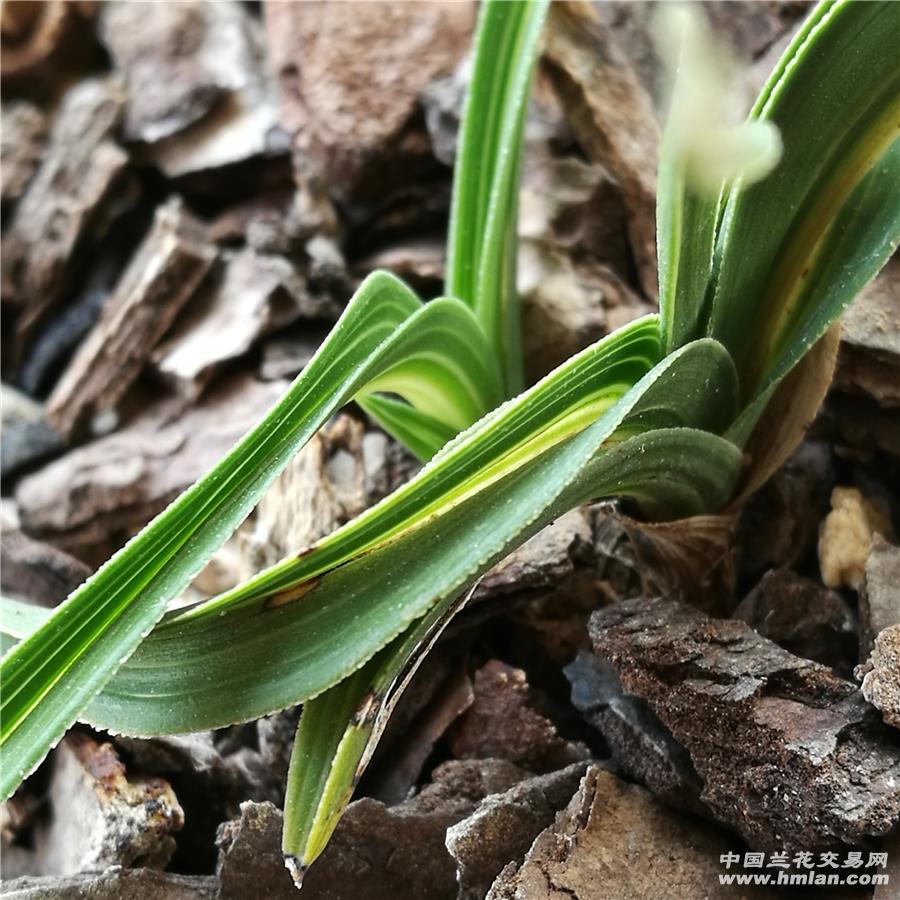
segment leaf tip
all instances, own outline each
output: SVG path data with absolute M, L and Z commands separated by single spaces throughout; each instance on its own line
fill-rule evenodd
M 290 874 L 294 884 L 298 891 L 302 888 L 303 881 L 309 866 L 303 864 L 298 857 L 291 855 L 284 856 L 284 864 Z

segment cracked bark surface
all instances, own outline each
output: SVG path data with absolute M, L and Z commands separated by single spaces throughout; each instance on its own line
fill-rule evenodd
M 737 829 L 752 847 L 762 850 L 819 850 L 842 844 L 858 844 L 870 836 L 887 834 L 900 820 L 900 741 L 896 732 L 883 726 L 857 686 L 834 675 L 827 667 L 794 656 L 737 621 L 712 619 L 687 606 L 660 599 L 639 598 L 597 611 L 591 618 L 590 631 L 595 652 L 612 664 L 627 691 L 643 699 L 687 752 L 703 784 L 701 799 L 716 819 Z

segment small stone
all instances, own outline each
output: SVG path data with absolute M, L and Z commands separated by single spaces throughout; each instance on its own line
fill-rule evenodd
M 2 423 L 0 429 L 0 476 L 6 479 L 29 467 L 33 467 L 62 452 L 64 446 L 60 437 L 49 424 L 43 406 L 18 390 L 4 383 L 0 387 L 0 408 L 2 412 Z
M 668 805 L 709 817 L 709 813 L 699 799 L 703 786 L 685 749 L 678 743 L 644 700 L 626 693 L 613 667 L 606 661 L 591 653 L 582 651 L 564 671 L 572 686 L 572 703 L 582 714 L 586 721 L 601 732 L 609 748 L 618 773 L 645 786 Z
M 175 848 L 174 834 L 184 825 L 183 811 L 169 784 L 161 778 L 128 776 L 111 743 L 100 743 L 80 732 L 72 732 L 61 742 L 54 755 L 55 765 L 49 795 L 54 815 L 45 836 L 40 839 L 41 871 L 48 874 L 72 874 L 85 871 L 101 871 L 109 866 L 165 868 Z
M 828 587 L 849 586 L 859 591 L 865 581 L 865 569 L 873 536 L 877 532 L 892 540 L 893 536 L 888 511 L 881 505 L 866 497 L 856 488 L 837 487 L 832 491 L 831 500 L 832 510 L 825 519 L 820 532 L 818 551 L 823 583 Z
M 78 560 L 51 545 L 34 540 L 22 532 L 14 500 L 5 498 L 0 501 L 0 526 L 2 530 L 2 540 L 0 544 L 0 584 L 4 593 L 44 607 L 52 607 L 61 602 L 91 574 L 90 568 Z

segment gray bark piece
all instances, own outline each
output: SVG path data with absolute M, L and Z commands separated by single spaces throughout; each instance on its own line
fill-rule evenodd
M 0 188 L 3 204 L 15 200 L 22 194 L 40 162 L 43 153 L 47 130 L 46 117 L 39 107 L 24 101 L 3 104 L 0 131 L 0 162 L 3 172 Z
M 867 286 L 844 316 L 839 360 L 835 378 L 837 384 L 845 389 L 868 394 L 884 407 L 894 409 L 900 406 L 900 257 L 889 261 L 878 277 Z
M 130 140 L 154 143 L 185 130 L 210 114 L 225 97 L 259 79 L 259 48 L 253 38 L 251 19 L 242 5 L 231 0 L 209 3 L 187 0 L 187 2 L 138 5 L 128 2 L 114 2 L 106 5 L 101 20 L 101 37 L 125 83 L 128 94 L 124 120 L 125 135 Z
M 154 366 L 164 378 L 174 383 L 182 396 L 192 400 L 198 396 L 220 366 L 245 354 L 262 336 L 291 322 L 302 312 L 297 296 L 303 291 L 299 276 L 287 260 L 279 257 L 259 255 L 246 250 L 228 257 L 220 278 L 208 280 L 152 355 Z
M 264 897 L 268 900 L 290 899 L 298 895 L 292 879 L 284 863 L 281 851 L 281 836 L 283 824 L 283 813 L 271 803 L 244 802 L 240 807 L 239 820 L 223 823 L 218 829 L 216 843 L 220 851 L 216 873 L 220 881 L 215 900 L 244 900 L 251 897 Z
M 873 538 L 865 569 L 865 585 L 859 596 L 860 616 L 860 657 L 864 658 L 871 652 L 875 639 L 880 632 L 891 625 L 900 624 L 900 547 L 892 544 L 876 533 Z
M 552 4 L 545 32 L 545 57 L 551 79 L 575 134 L 591 161 L 602 164 L 621 186 L 628 210 L 630 240 L 637 262 L 642 288 L 648 297 L 656 297 L 655 203 L 658 129 L 651 97 L 639 80 L 629 60 L 606 29 L 594 18 L 589 4 L 568 2 Z
M 856 670 L 857 677 L 862 676 L 862 692 L 865 698 L 881 711 L 885 722 L 900 730 L 900 623 L 883 629 L 876 637 L 871 655 L 867 662 Z
M 4 301 L 24 309 L 18 328 L 25 332 L 58 300 L 65 287 L 75 251 L 97 217 L 112 188 L 126 167 L 127 155 L 111 138 L 121 115 L 123 96 L 113 81 L 93 79 L 78 83 L 67 92 L 53 121 L 43 160 L 17 206 L 4 241 L 3 264 Z
M 458 900 L 481 900 L 505 865 L 511 861 L 521 860 L 540 831 L 551 824 L 557 812 L 569 802 L 587 767 L 587 762 L 578 762 L 560 770 L 523 781 L 504 792 L 487 796 L 472 814 L 449 828 L 446 835 L 446 846 L 458 866 L 457 878 L 459 885 Z
M 245 375 L 238 374 L 222 382 L 193 409 L 192 417 L 180 417 L 178 406 L 164 402 L 153 404 L 122 429 L 76 449 L 19 482 L 16 495 L 24 530 L 33 536 L 43 538 L 82 557 L 101 561 L 207 470 L 255 424 L 284 392 L 284 382 L 261 383 Z

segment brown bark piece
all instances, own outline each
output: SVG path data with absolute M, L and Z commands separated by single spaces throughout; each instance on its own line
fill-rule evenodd
M 250 897 L 264 897 L 275 900 L 282 897 L 289 898 L 297 894 L 290 874 L 284 865 L 280 847 L 283 818 L 282 812 L 269 802 L 260 803 L 248 801 L 241 804 L 239 819 L 220 824 L 216 837 L 216 844 L 220 851 L 216 871 L 219 883 L 215 900 L 243 900 Z
M 213 876 L 194 876 L 180 875 L 147 868 L 131 869 L 118 869 L 114 868 L 100 874 L 88 873 L 62 877 L 50 876 L 41 878 L 23 877 L 4 883 L 4 893 L 17 900 L 132 900 L 136 898 L 152 898 L 156 900 L 215 900 L 218 881 Z
M 701 799 L 717 818 L 737 829 L 752 847 L 761 850 L 823 850 L 842 843 L 855 844 L 890 831 L 900 819 L 900 742 L 878 719 L 855 685 L 835 676 L 824 666 L 796 657 L 736 621 L 711 619 L 689 607 L 661 599 L 628 600 L 593 614 L 590 628 L 595 652 L 612 664 L 627 691 L 644 699 L 686 751 L 704 784 Z
M 567 808 L 558 814 L 554 824 L 537 837 L 522 866 L 508 865 L 490 889 L 486 900 L 595 900 L 608 897 L 618 900 L 650 900 L 657 897 L 760 900 L 777 895 L 766 888 L 751 887 L 739 889 L 720 885 L 718 876 L 724 871 L 718 856 L 733 849 L 725 835 L 711 827 L 662 807 L 642 788 L 624 783 L 608 772 L 592 766 Z
M 90 560 L 100 562 L 215 463 L 250 427 L 254 426 L 284 391 L 284 382 L 261 383 L 246 375 L 237 375 L 218 386 L 193 409 L 191 417 L 178 416 L 178 409 L 167 403 L 155 403 L 124 428 L 74 450 L 21 481 L 16 494 L 24 530 Z
M 590 753 L 586 747 L 566 740 L 559 735 L 552 721 L 539 711 L 540 698 L 527 682 L 525 672 L 492 659 L 474 674 L 474 703 L 451 728 L 448 738 L 455 758 L 502 758 L 533 771 L 547 772 L 586 758 Z
M 420 900 L 425 897 L 441 900 L 455 900 L 457 892 L 454 861 L 444 844 L 447 828 L 473 812 L 486 795 L 503 792 L 524 779 L 527 774 L 505 762 L 492 760 L 475 762 L 451 761 L 435 770 L 433 782 L 402 803 L 389 807 L 367 797 L 350 804 L 323 854 L 303 877 L 302 897 L 320 900 L 365 896 L 366 900 Z M 239 820 L 220 825 L 217 840 L 220 850 L 218 900 L 235 900 L 257 896 L 277 900 L 294 900 L 298 895 L 281 857 L 282 812 L 271 804 L 243 803 Z
M 395 806 L 388 807 L 369 798 L 363 798 L 350 804 L 326 849 L 304 877 L 303 896 L 318 900 L 360 896 L 361 885 L 366 900 L 421 900 L 426 897 L 436 900 L 457 900 L 456 865 L 445 845 L 447 828 L 474 812 L 485 796 L 506 791 L 527 777 L 527 773 L 507 762 L 498 760 L 461 761 L 453 760 L 439 766 L 433 774 L 434 780 L 413 797 Z
M 196 399 L 221 365 L 244 355 L 262 335 L 291 323 L 301 312 L 296 292 L 302 289 L 299 275 L 287 260 L 279 257 L 259 255 L 248 249 L 227 257 L 221 276 L 207 281 L 169 333 L 152 354 L 154 366 L 164 378 L 174 383 L 180 394 L 188 399 Z
M 630 241 L 637 261 L 642 289 L 651 299 L 657 296 L 655 204 L 658 134 L 658 127 L 650 95 L 641 84 L 626 56 L 596 19 L 588 3 L 567 1 L 552 4 L 545 32 L 545 57 L 551 78 L 578 140 L 591 160 L 604 166 L 621 186 L 629 216 Z
M 126 153 L 110 139 L 121 115 L 123 97 L 112 81 L 93 79 L 78 83 L 67 92 L 54 119 L 43 160 L 16 209 L 4 242 L 3 265 L 4 301 L 24 309 L 18 328 L 25 333 L 59 298 L 64 289 L 75 251 L 86 234 L 127 163 Z
M 798 575 L 786 567 L 768 571 L 752 591 L 746 595 L 734 611 L 733 618 L 744 621 L 760 634 L 799 656 L 827 665 L 848 677 L 856 660 L 856 638 L 855 619 L 851 605 L 839 592 L 826 588 L 817 580 Z
M 85 429 L 95 414 L 112 409 L 138 375 L 152 349 L 193 293 L 215 258 L 215 248 L 206 241 L 203 226 L 185 211 L 180 200 L 172 200 L 157 211 L 153 227 L 105 304 L 99 322 L 81 346 L 49 399 L 48 416 L 52 425 L 68 441 Z
M 84 24 L 92 18 L 96 9 L 96 0 L 4 0 L 2 7 L 2 58 L 0 70 L 5 83 L 27 88 L 31 86 L 27 81 L 38 75 L 50 80 L 55 76 L 59 79 L 61 65 L 71 56 L 85 55 L 89 49 L 78 45 L 86 43 Z
M 526 591 L 557 590 L 562 584 L 571 589 L 578 573 L 579 563 L 592 563 L 593 559 L 591 524 L 587 513 L 580 508 L 565 513 L 489 570 L 481 579 L 473 597 L 473 602 L 491 600 Z
M 267 3 L 266 20 L 270 55 L 282 89 L 282 124 L 295 138 L 299 157 L 309 153 L 324 167 L 328 181 L 345 197 L 353 194 L 364 179 L 381 166 L 392 166 L 395 177 L 404 168 L 408 183 L 410 170 L 396 155 L 403 155 L 402 135 L 418 105 L 418 97 L 434 78 L 451 73 L 468 48 L 474 24 L 475 5 L 467 0 L 461 3 Z M 407 147 L 415 157 L 429 156 L 427 137 L 420 147 Z M 383 180 L 372 184 L 382 194 Z

